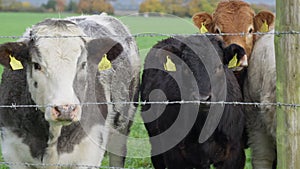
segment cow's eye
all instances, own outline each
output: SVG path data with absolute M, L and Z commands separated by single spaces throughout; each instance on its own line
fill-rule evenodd
M 41 64 L 39 64 L 35 62 L 33 64 L 34 69 L 37 70 L 41 70 L 42 69 L 40 65 Z

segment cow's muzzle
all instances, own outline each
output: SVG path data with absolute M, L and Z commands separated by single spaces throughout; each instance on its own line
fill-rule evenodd
M 74 122 L 79 121 L 80 117 L 80 114 L 81 106 L 73 104 L 68 104 L 64 105 L 61 105 L 52 107 L 51 113 L 53 121 L 66 122 Z
M 231 44 L 225 48 L 224 51 L 224 63 L 226 66 L 227 64 L 229 68 L 237 69 L 239 68 L 248 67 L 248 57 L 246 53 L 246 52 L 243 47 L 237 44 Z

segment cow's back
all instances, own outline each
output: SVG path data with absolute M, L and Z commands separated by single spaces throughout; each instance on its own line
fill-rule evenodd
M 127 27 L 119 20 L 114 17 L 110 16 L 109 16 L 105 13 L 103 13 L 99 15 L 85 16 L 75 17 L 68 18 L 71 20 L 77 22 L 77 23 L 84 31 L 86 35 L 91 37 L 92 39 L 97 38 L 104 37 L 109 37 L 122 44 L 122 46 L 124 49 L 122 53 L 120 54 L 120 58 L 124 59 L 124 57 L 128 59 L 130 61 L 130 65 L 131 65 L 135 68 L 139 66 L 140 62 L 138 55 L 138 51 L 134 38 L 131 34 Z

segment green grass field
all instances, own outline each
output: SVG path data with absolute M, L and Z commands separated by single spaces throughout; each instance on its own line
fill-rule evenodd
M 134 16 L 124 16 L 119 18 L 128 26 L 130 30 L 133 34 L 144 33 L 159 33 L 163 34 L 167 33 L 176 34 L 181 34 L 196 33 L 197 30 L 194 26 L 189 18 L 167 17 L 151 17 L 147 18 Z M 150 159 L 150 145 L 148 139 L 147 133 L 145 129 L 139 112 L 137 112 L 134 123 L 131 129 L 130 137 L 128 143 L 128 158 L 126 158 L 125 168 L 150 168 L 152 167 Z M 50 13 L 0 13 L 1 26 L 0 29 L 0 44 L 10 41 L 16 41 L 16 39 L 8 38 L 4 38 L 1 36 L 21 36 L 24 31 L 29 27 L 34 24 L 46 18 L 63 18 L 72 15 L 63 13 L 62 14 Z M 167 37 L 163 36 L 157 37 L 137 37 L 136 39 L 138 44 L 139 50 L 141 56 L 141 60 L 143 60 L 147 53 L 154 44 L 159 41 Z M 247 163 L 245 169 L 251 169 L 250 159 L 247 157 Z M 103 162 L 102 166 L 108 166 L 108 158 L 106 157 Z M 0 75 L 2 71 L 2 67 L 0 65 Z M 250 153 L 247 150 L 248 157 Z M 5 168 L 3 165 L 1 168 Z

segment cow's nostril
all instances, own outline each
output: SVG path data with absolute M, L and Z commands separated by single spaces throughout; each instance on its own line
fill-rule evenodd
M 59 106 L 55 106 L 54 109 L 58 112 L 60 112 L 60 110 Z
M 58 106 L 55 106 L 55 109 L 56 111 L 64 114 L 65 113 L 69 113 L 73 112 L 76 108 L 76 105 L 62 105 Z
M 56 117 L 62 116 L 61 115 L 61 113 L 58 106 L 56 106 L 54 107 L 55 111 L 53 112 Z

